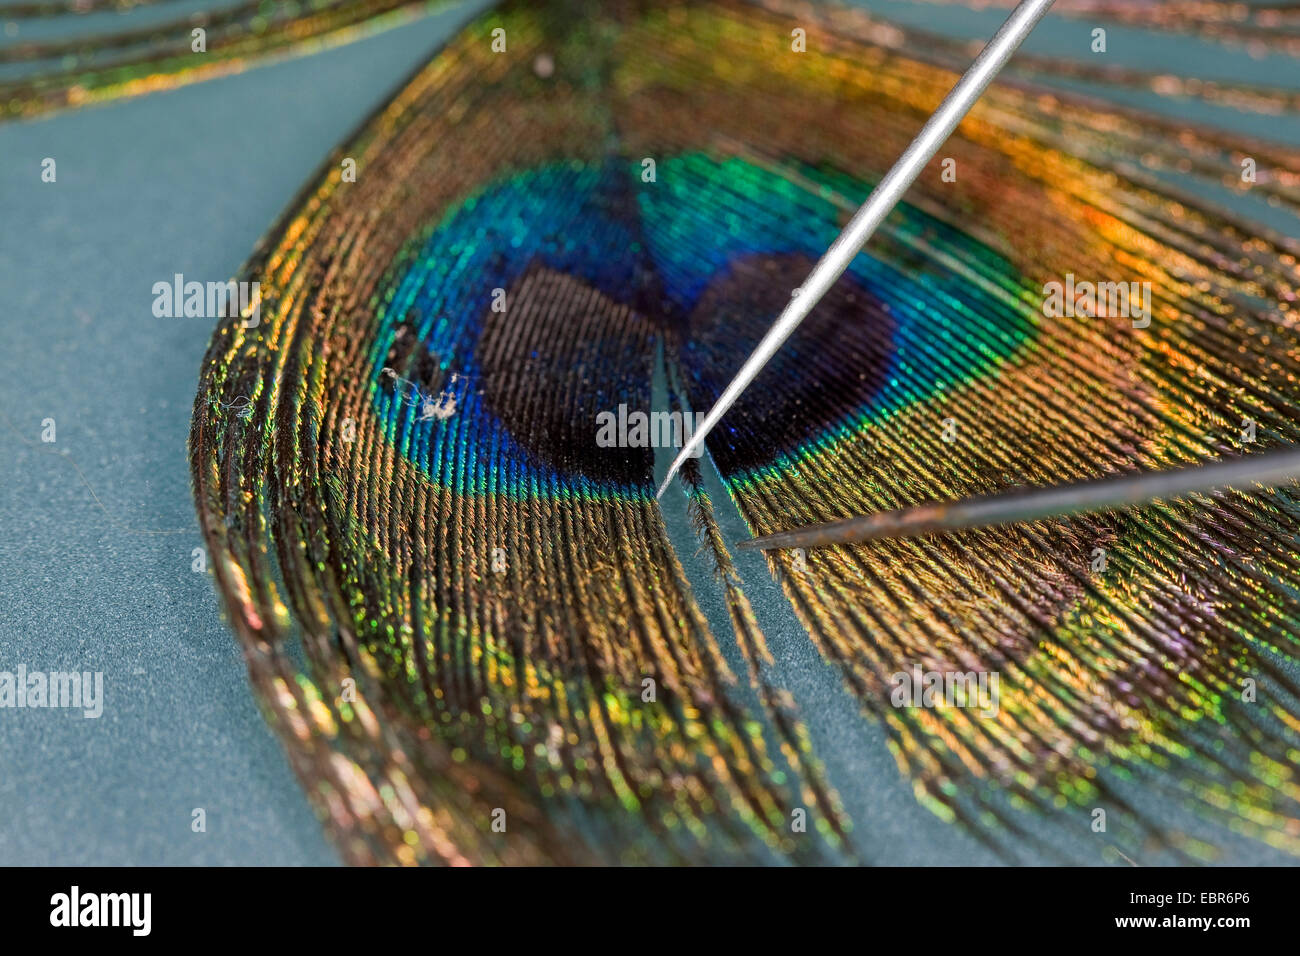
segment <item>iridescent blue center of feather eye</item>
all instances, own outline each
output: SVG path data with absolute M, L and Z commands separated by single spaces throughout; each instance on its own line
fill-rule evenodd
M 559 473 L 582 476 L 592 492 L 621 493 L 646 485 L 649 450 L 597 448 L 595 413 L 624 406 L 649 411 L 657 347 L 666 329 L 681 333 L 680 370 L 690 404 L 702 412 L 713 400 L 871 186 L 832 172 L 804 167 L 779 172 L 745 161 L 692 153 L 659 161 L 653 181 L 644 181 L 642 161 L 610 160 L 600 165 L 556 162 L 485 186 L 411 243 L 391 271 L 371 361 L 375 410 L 392 442 L 408 460 L 432 474 L 448 441 L 463 447 L 474 486 L 528 494 Z M 1023 332 L 988 328 L 997 297 L 963 282 L 958 272 L 935 270 L 919 249 L 941 247 L 954 257 L 977 257 L 1010 277 L 1011 266 L 976 240 L 908 206 L 901 206 L 882 238 L 888 254 L 858 256 L 847 273 L 710 439 L 710 451 L 726 474 L 759 468 L 846 428 L 859 427 L 985 372 L 1019 346 Z M 956 336 L 978 345 L 951 354 L 980 357 L 977 364 L 960 364 L 936 346 Z M 518 409 L 517 376 L 535 376 L 543 385 Z M 447 417 L 429 413 L 444 396 L 456 407 Z M 737 444 L 741 433 L 764 435 L 762 446 Z M 572 330 L 597 317 L 585 338 Z

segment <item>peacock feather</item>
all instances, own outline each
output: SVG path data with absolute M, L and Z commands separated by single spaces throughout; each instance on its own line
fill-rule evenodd
M 738 572 L 719 512 L 735 510 L 752 534 L 928 501 L 1186 463 L 1300 440 L 1296 241 L 1218 209 L 1209 197 L 1231 187 L 1294 214 L 1300 197 L 1300 151 L 1158 119 L 1014 79 L 991 89 L 881 231 L 726 419 L 673 496 L 655 501 L 656 442 L 634 438 L 633 412 L 666 429 L 708 408 L 811 266 L 952 84 L 957 51 L 911 47 L 863 13 L 775 1 L 505 4 L 469 24 L 323 164 L 239 277 L 260 284 L 260 314 L 223 321 L 204 359 L 191 436 L 193 479 L 201 524 L 256 693 L 342 853 L 351 863 L 814 862 L 858 861 L 870 818 L 848 819 L 801 701 L 785 686 L 755 605 L 777 594 L 889 749 L 920 802 L 1008 858 L 1063 857 L 1042 821 L 1085 832 L 1097 807 L 1112 814 L 1106 848 L 1145 859 L 1213 860 L 1223 832 L 1300 854 L 1300 618 L 1295 489 L 1196 496 L 1124 512 L 916 539 L 771 554 L 765 581 Z M 997 677 L 997 707 L 897 705 L 897 677 L 917 673 Z M 1066 280 L 1127 282 L 1147 291 L 1142 315 L 1044 307 L 1045 290 Z M 713 577 L 692 576 L 673 522 L 685 510 Z M 1139 805 L 1137 787 L 1201 820 L 1186 828 Z M 1242 184 L 1245 155 L 1268 173 Z M 622 447 L 597 438 L 614 421 Z

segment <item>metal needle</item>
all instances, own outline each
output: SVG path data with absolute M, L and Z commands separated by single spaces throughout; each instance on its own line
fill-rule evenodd
M 742 367 L 677 455 L 655 497 L 661 497 L 678 470 L 691 458 L 713 428 L 847 267 L 1016 49 L 1053 4 L 1053 0 L 1022 0 L 933 114 L 896 163 L 883 178 L 823 256 Z
M 1242 456 L 1214 463 L 1030 490 L 1020 490 L 913 507 L 800 528 L 738 542 L 739 549 L 811 547 L 982 527 L 1133 506 L 1189 494 L 1257 484 L 1270 486 L 1300 477 L 1300 448 L 1292 446 L 1284 450 Z

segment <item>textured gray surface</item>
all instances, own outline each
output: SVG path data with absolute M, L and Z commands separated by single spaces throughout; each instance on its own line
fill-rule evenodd
M 0 125 L 0 590 L 0 668 L 103 670 L 107 687 L 104 716 L 94 721 L 63 711 L 0 711 L 0 863 L 328 863 L 336 860 L 250 694 L 241 657 L 225 625 L 208 576 L 191 572 L 191 550 L 200 543 L 189 488 L 185 443 L 199 362 L 211 330 L 208 320 L 153 318 L 151 285 L 176 273 L 207 280 L 229 276 L 323 156 L 428 53 L 464 14 L 418 22 L 340 49 L 165 93 L 29 123 Z M 989 862 L 991 854 L 920 807 L 897 772 L 880 733 L 862 719 L 832 670 L 817 657 L 757 555 L 737 559 L 777 660 L 777 676 L 800 700 L 817 748 L 856 822 L 858 839 L 870 860 L 886 863 Z M 1001 14 L 881 1 L 867 5 L 963 36 L 989 34 Z M 669 501 L 669 521 L 702 603 L 721 636 L 729 633 L 722 604 L 678 510 Z M 1197 117 L 1223 120 L 1241 129 L 1300 142 L 1297 119 L 1228 116 L 1202 108 Z M 1068 52 L 1086 24 L 1050 21 L 1030 42 L 1040 52 Z M 1082 824 L 1077 832 L 1052 832 L 1047 840 L 1087 858 L 1101 858 Z M 713 476 L 709 486 L 729 539 L 745 535 Z M 1186 54 L 1160 37 L 1143 36 L 1141 51 L 1166 50 L 1174 68 Z M 1271 858 L 1254 844 L 1233 843 L 1229 858 L 1242 862 Z M 40 183 L 40 161 L 49 155 L 58 161 L 58 183 Z M 57 420 L 57 443 L 38 441 L 45 417 Z M 207 810 L 207 834 L 189 830 L 194 807 Z M 1274 64 L 1255 64 L 1251 76 L 1271 78 Z M 1224 77 L 1250 65 L 1224 61 Z

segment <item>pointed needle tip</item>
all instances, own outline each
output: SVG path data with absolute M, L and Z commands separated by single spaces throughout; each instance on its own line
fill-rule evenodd
M 666 475 L 656 494 L 656 500 L 660 499 L 670 486 L 673 479 L 689 456 L 694 447 L 692 442 L 688 441 L 671 463 Z

